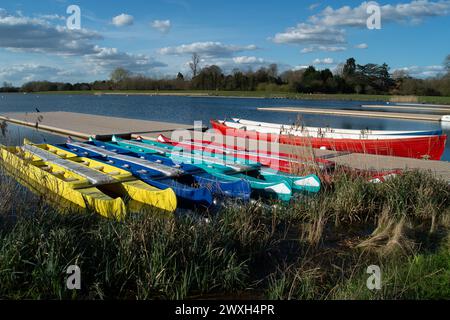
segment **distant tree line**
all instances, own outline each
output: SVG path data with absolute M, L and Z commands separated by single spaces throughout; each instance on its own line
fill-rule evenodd
M 10 83 L 6 82 L 3 82 L 3 86 L 1 87 L 0 88 L 0 92 L 19 92 L 21 88 L 15 87 Z
M 190 65 L 192 77 L 188 79 L 182 73 L 178 73 L 176 77 L 159 79 L 133 74 L 124 68 L 118 68 L 112 72 L 109 80 L 97 81 L 90 83 L 63 83 L 44 81 L 35 81 L 26 83 L 20 88 L 15 88 L 10 84 L 5 83 L 1 91 L 5 92 L 74 91 L 107 90 L 208 90 L 243 91 L 291 92 L 302 93 L 347 93 L 370 94 L 423 95 L 436 95 L 450 96 L 450 55 L 445 59 L 444 63 L 446 74 L 435 78 L 419 79 L 411 77 L 407 72 L 400 70 L 391 73 L 388 64 L 375 64 L 371 63 L 363 65 L 357 64 L 355 58 L 349 58 L 345 63 L 338 66 L 334 72 L 328 69 L 318 70 L 312 66 L 298 70 L 291 70 L 280 73 L 276 64 L 272 64 L 267 67 L 262 67 L 255 71 L 234 69 L 231 73 L 227 74 L 217 65 L 208 66 L 201 68 L 199 55 L 194 54 Z

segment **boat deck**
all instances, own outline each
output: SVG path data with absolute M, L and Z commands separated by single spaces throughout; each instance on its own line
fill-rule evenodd
M 92 136 L 98 139 L 109 139 L 113 134 L 128 138 L 142 137 L 149 140 L 156 139 L 161 133 L 170 137 L 172 131 L 179 129 L 184 130 L 192 130 L 194 126 L 174 123 L 123 118 L 66 112 L 43 112 L 41 113 L 11 113 L 0 115 L 0 119 L 14 123 L 31 127 L 37 127 L 41 130 L 86 139 Z M 307 147 L 303 147 L 287 145 L 277 145 L 278 150 L 271 150 L 286 153 L 319 157 L 332 161 L 339 165 L 344 165 L 356 169 L 388 170 L 403 169 L 416 169 L 430 171 L 445 180 L 450 182 L 450 162 L 425 160 L 395 157 L 353 153 L 314 149 Z M 245 141 L 240 141 L 239 145 L 252 146 Z M 273 108 L 280 112 L 280 108 Z M 403 119 L 405 114 L 401 113 Z M 253 147 L 249 147 L 250 152 Z

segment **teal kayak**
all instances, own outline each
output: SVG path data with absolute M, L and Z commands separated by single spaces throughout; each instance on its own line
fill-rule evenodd
M 211 154 L 202 154 L 187 152 L 184 149 L 147 140 L 141 141 L 131 141 L 113 137 L 113 141 L 107 143 L 116 145 L 136 153 L 147 153 L 163 155 L 170 158 L 175 162 L 187 164 L 192 164 L 219 178 L 230 181 L 237 181 L 243 179 L 249 182 L 252 189 L 252 196 L 257 197 L 261 196 L 286 201 L 290 200 L 293 192 L 292 183 L 284 179 L 279 179 L 272 175 L 263 176 L 259 174 L 260 164 L 239 159 L 239 161 L 234 161 L 230 158 L 218 157 Z
M 204 157 L 218 159 L 220 163 L 231 164 L 238 164 L 252 167 L 253 169 L 247 171 L 246 175 L 251 177 L 260 179 L 267 182 L 287 182 L 291 188 L 293 192 L 301 192 L 316 193 L 320 191 L 321 185 L 319 177 L 313 174 L 305 176 L 300 176 L 284 173 L 268 168 L 261 168 L 260 164 L 254 161 L 230 156 L 193 149 L 187 150 L 184 148 L 165 143 L 162 143 L 143 139 L 139 141 L 141 142 L 135 141 L 121 140 L 125 143 L 130 144 L 134 144 L 138 146 L 142 144 L 153 146 L 159 150 L 170 150 L 171 154 L 173 155 L 180 152 L 186 152 L 199 155 Z

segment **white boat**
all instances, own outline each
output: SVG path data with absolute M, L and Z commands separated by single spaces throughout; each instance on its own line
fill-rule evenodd
M 382 134 L 374 134 L 370 132 L 358 131 L 356 129 L 355 133 L 342 133 L 324 129 L 315 131 L 304 129 L 307 127 L 300 128 L 292 127 L 272 127 L 257 125 L 245 124 L 241 122 L 231 122 L 218 120 L 219 122 L 230 128 L 258 132 L 264 134 L 271 134 L 291 136 L 306 138 L 344 139 L 355 140 L 378 140 L 407 139 L 434 136 L 435 134 L 412 135 L 412 134 L 407 135 L 393 134 L 394 135 Z
M 417 136 L 440 135 L 442 134 L 442 130 L 436 129 L 438 130 L 410 131 L 399 131 L 377 130 L 372 130 L 364 129 L 360 130 L 352 129 L 344 129 L 325 127 L 326 128 L 316 127 L 311 127 L 296 125 L 282 124 L 263 122 L 252 121 L 238 118 L 233 118 L 234 123 L 243 124 L 241 125 L 276 129 L 279 130 L 278 133 L 295 134 L 292 132 L 300 132 L 308 135 L 317 137 L 323 134 L 333 134 L 326 136 L 332 138 L 341 138 L 338 135 L 377 136 L 396 136 L 395 138 L 399 138 L 398 136 Z

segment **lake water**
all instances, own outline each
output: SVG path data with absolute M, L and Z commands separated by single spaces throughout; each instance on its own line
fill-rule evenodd
M 322 108 L 330 108 L 354 110 L 363 110 L 360 104 L 384 104 L 380 102 L 314 100 L 265 99 L 239 98 L 190 97 L 154 96 L 132 96 L 110 95 L 97 96 L 89 95 L 41 95 L 5 94 L 0 96 L 0 113 L 11 112 L 34 112 L 37 107 L 41 112 L 50 111 L 65 111 L 124 117 L 151 120 L 155 120 L 191 124 L 195 121 L 202 120 L 206 126 L 211 119 L 218 119 L 238 117 L 270 122 L 285 123 L 292 123 L 297 121 L 297 115 L 293 113 L 258 111 L 257 108 L 264 107 L 290 106 Z M 450 128 L 441 128 L 441 123 L 435 122 L 409 121 L 405 120 L 350 117 L 318 115 L 304 115 L 302 118 L 305 125 L 323 127 L 327 126 L 339 128 L 353 129 L 396 130 L 444 129 L 444 133 L 450 136 Z M 8 124 L 8 134 L 6 138 L 0 135 L 1 143 L 18 144 L 26 137 L 36 142 L 62 143 L 65 138 L 28 128 Z M 448 143 L 442 160 L 450 161 L 450 143 Z M 396 110 L 396 112 L 417 112 L 409 110 Z M 382 109 L 370 109 L 376 111 Z

